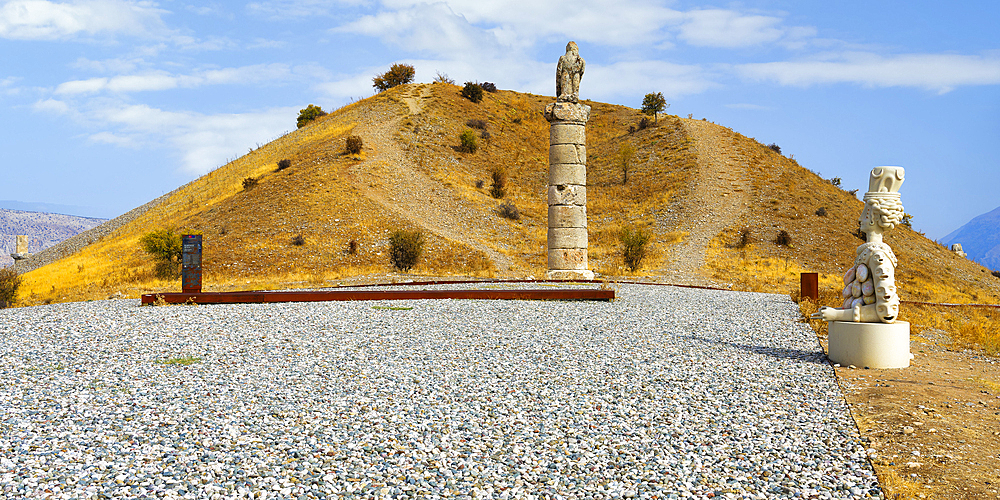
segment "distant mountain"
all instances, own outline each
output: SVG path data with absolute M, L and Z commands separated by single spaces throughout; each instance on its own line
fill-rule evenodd
M 13 263 L 13 259 L 9 255 L 15 251 L 16 235 L 27 235 L 29 242 L 29 253 L 35 253 L 52 246 L 68 238 L 104 223 L 105 219 L 82 217 L 50 213 L 13 210 L 0 208 L 0 267 L 5 267 Z
M 966 224 L 943 238 L 942 243 L 949 247 L 954 243 L 960 243 L 970 259 L 975 261 L 992 270 L 1000 270 L 1000 206 L 995 209 L 976 217 Z

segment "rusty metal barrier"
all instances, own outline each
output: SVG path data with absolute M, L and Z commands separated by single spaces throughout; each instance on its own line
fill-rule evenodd
M 523 300 L 583 300 L 608 301 L 615 298 L 615 290 L 591 289 L 552 289 L 548 290 L 528 289 L 513 289 L 509 290 L 334 290 L 312 291 L 255 291 L 188 293 L 157 293 L 143 294 L 140 301 L 144 305 L 160 303 L 175 304 L 220 304 L 243 303 L 309 302 L 324 301 L 395 300 L 443 299 Z

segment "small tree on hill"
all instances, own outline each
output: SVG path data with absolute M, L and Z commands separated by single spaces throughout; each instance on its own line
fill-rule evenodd
M 377 75 L 373 79 L 373 86 L 380 92 L 384 91 L 396 86 L 413 82 L 415 77 L 415 70 L 414 66 L 406 64 L 394 63 L 387 72 Z
M 321 107 L 310 104 L 306 108 L 301 110 L 297 120 L 297 128 L 301 128 L 313 121 L 317 118 L 328 114 L 322 110 Z
M 460 94 L 474 103 L 478 103 L 482 100 L 483 96 L 483 89 L 478 83 L 470 82 L 465 82 L 464 86 Z
M 659 92 L 655 93 L 646 94 L 642 103 L 642 107 L 641 109 L 643 113 L 654 116 L 654 124 L 657 120 L 657 114 L 664 111 L 670 105 L 666 103 L 664 96 Z
M 631 170 L 632 162 L 635 152 L 634 148 L 629 142 L 625 142 L 620 146 L 616 160 L 621 170 L 622 170 L 623 178 L 623 185 L 627 185 L 629 171 Z

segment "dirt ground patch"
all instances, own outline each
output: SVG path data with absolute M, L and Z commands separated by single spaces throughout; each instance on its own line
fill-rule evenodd
M 924 331 L 923 337 L 912 336 L 911 351 L 915 356 L 908 369 L 875 369 L 840 367 L 834 368 L 844 394 L 869 450 L 869 456 L 889 499 L 927 498 L 932 499 L 981 499 L 1000 498 L 1000 359 L 969 351 L 953 350 L 945 336 Z M 821 335 L 822 346 L 827 350 L 827 338 Z

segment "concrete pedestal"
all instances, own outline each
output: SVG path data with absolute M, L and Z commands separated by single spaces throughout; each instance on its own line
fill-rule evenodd
M 550 124 L 550 136 L 548 190 L 548 235 L 547 239 L 548 257 L 547 279 L 594 279 L 594 273 L 588 269 L 587 252 L 588 248 L 586 204 L 586 143 L 585 124 L 589 120 L 590 106 L 569 102 L 558 102 L 546 106 L 545 115 Z
M 882 323 L 863 323 L 834 321 L 829 323 L 829 332 L 828 343 L 830 360 L 843 366 L 852 365 L 877 369 L 894 368 L 905 368 L 909 366 L 911 358 L 909 347 L 910 343 L 910 326 L 908 322 L 898 321 L 892 324 Z

